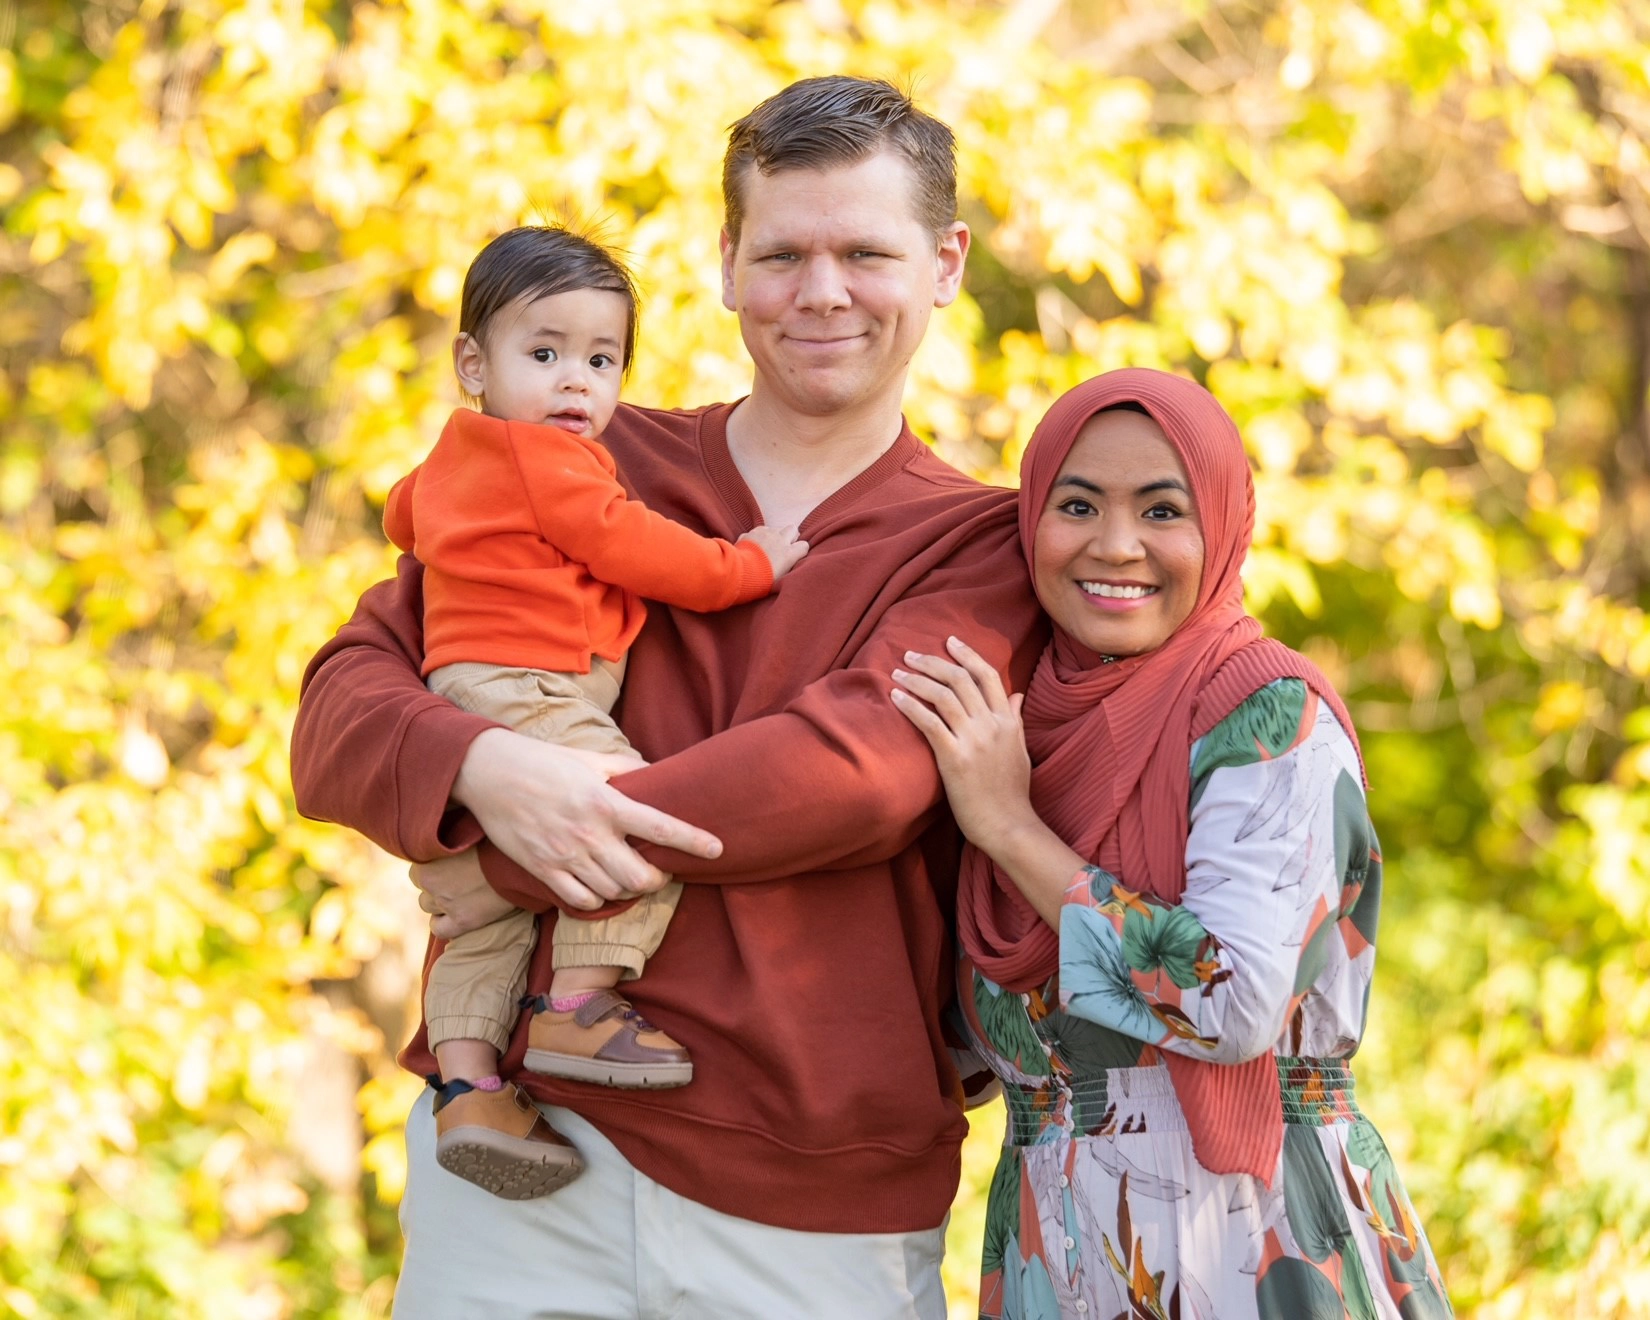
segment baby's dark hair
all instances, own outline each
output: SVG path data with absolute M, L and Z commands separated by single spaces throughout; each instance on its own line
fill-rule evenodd
M 552 226 L 521 226 L 502 234 L 487 244 L 470 265 L 463 286 L 459 330 L 485 346 L 489 325 L 496 316 L 519 299 L 534 299 L 582 289 L 610 290 L 624 295 L 628 306 L 626 335 L 621 367 L 627 372 L 635 353 L 638 319 L 638 297 L 634 281 L 627 267 L 608 249 L 588 238 L 564 228 Z

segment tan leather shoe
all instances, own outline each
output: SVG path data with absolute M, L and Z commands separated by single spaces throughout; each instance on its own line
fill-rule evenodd
M 500 1091 L 469 1090 L 448 1100 L 436 1112 L 436 1159 L 442 1168 L 505 1199 L 526 1200 L 548 1195 L 579 1175 L 585 1167 L 575 1148 L 550 1125 L 526 1094 L 513 1083 L 507 1083 Z
M 622 1088 L 662 1089 L 684 1085 L 691 1080 L 693 1067 L 688 1050 L 642 1017 L 622 996 L 611 990 L 602 990 L 572 1012 L 558 1012 L 549 1007 L 547 996 L 535 996 L 524 1067 L 537 1073 Z

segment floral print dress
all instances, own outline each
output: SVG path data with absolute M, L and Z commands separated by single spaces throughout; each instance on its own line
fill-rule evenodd
M 1453 1315 L 1435 1260 L 1381 1136 L 1357 1108 L 1348 1060 L 1362 1036 L 1373 965 L 1382 863 L 1365 804 L 1354 745 L 1329 710 L 1301 681 L 1286 678 L 1259 691 L 1192 747 L 1186 887 L 1178 905 L 1128 890 L 1126 878 L 1093 867 L 1069 891 L 1061 922 L 1059 971 L 1039 992 L 1008 993 L 961 960 L 960 995 L 969 1036 L 1004 1086 L 1008 1133 L 987 1204 L 980 1314 L 997 1320 L 1114 1320 L 1427 1320 Z M 1249 1174 L 1215 1174 L 1199 1166 L 1160 1051 L 1235 1064 L 1271 1047 L 1277 1054 L 1286 1126 L 1279 1167 L 1269 1186 Z

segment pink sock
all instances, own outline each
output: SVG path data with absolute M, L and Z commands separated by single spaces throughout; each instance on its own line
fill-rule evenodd
M 501 1090 L 504 1084 L 499 1075 L 494 1074 L 485 1077 L 472 1080 L 470 1084 L 474 1089 L 484 1092 L 495 1092 Z
M 596 996 L 600 991 L 590 990 L 567 996 L 546 996 L 552 1010 L 559 1013 L 566 1012 L 572 1012 Z

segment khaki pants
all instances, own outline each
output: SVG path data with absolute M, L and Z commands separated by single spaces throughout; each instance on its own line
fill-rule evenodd
M 947 1309 L 940 1274 L 945 1225 L 909 1233 L 862 1234 L 806 1232 L 776 1227 L 724 1214 L 677 1194 L 637 1171 L 591 1124 L 562 1108 L 542 1107 L 553 1126 L 576 1145 L 587 1166 L 581 1176 L 551 1196 L 522 1202 L 501 1199 L 443 1170 L 435 1162 L 430 1090 L 415 1102 L 406 1126 L 408 1176 L 398 1213 L 406 1247 L 393 1308 L 394 1320 L 451 1320 L 455 1316 L 497 1320 L 945 1320 Z
M 606 753 L 628 753 L 632 748 L 609 714 L 620 692 L 625 664 L 593 657 L 590 674 L 574 674 L 465 662 L 442 667 L 429 674 L 428 687 L 465 710 L 504 723 L 519 733 L 564 746 Z M 519 911 L 449 942 L 431 969 L 425 993 L 425 1014 L 431 1047 L 451 1039 L 484 1039 L 502 1051 L 518 1018 L 526 971 L 538 930 L 534 915 Z M 615 916 L 588 921 L 566 914 L 556 921 L 552 938 L 554 968 L 618 966 L 628 979 L 638 976 L 660 943 L 681 894 L 674 881 Z

